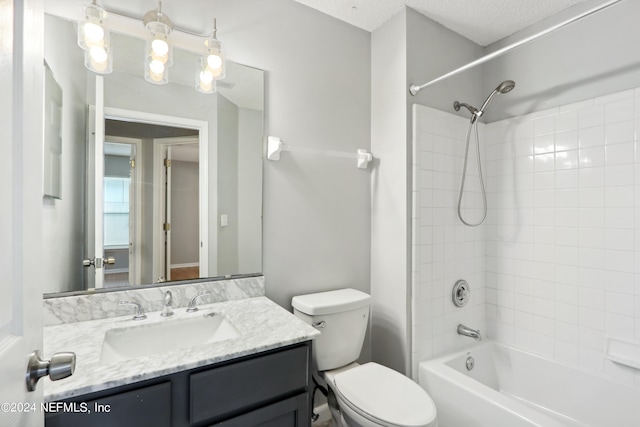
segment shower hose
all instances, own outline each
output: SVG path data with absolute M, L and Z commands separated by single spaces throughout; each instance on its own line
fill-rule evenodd
M 457 211 L 458 216 L 462 223 L 470 227 L 476 227 L 483 223 L 486 218 L 487 212 L 487 204 L 486 193 L 483 178 L 481 162 L 477 120 L 471 120 L 469 126 L 466 139 L 466 145 L 463 170 L 462 178 L 458 200 Z M 462 197 L 463 197 L 467 171 L 468 157 L 471 137 L 474 127 L 475 129 L 476 150 L 477 166 L 483 202 L 483 214 L 479 222 L 475 223 L 469 222 L 464 219 L 461 211 Z

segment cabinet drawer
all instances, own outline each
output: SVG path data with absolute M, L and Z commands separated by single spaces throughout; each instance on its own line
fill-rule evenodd
M 89 412 L 84 413 L 62 412 L 46 414 L 46 427 L 111 427 L 115 426 L 122 427 L 138 427 L 147 425 L 157 427 L 170 427 L 171 421 L 171 383 L 167 382 L 159 384 L 86 401 L 74 399 L 77 403 L 76 407 L 82 403 L 86 403 Z M 106 412 L 99 412 L 95 409 L 101 409 Z
M 310 347 L 306 345 L 223 366 L 195 374 L 190 375 L 190 423 L 197 423 L 209 420 L 214 421 L 237 414 L 306 389 L 309 381 L 308 363 Z
M 309 407 L 310 409 L 309 395 L 305 393 L 269 405 L 261 408 L 215 424 L 210 427 L 252 427 L 256 426 L 265 427 L 301 427 L 308 426 L 310 422 Z

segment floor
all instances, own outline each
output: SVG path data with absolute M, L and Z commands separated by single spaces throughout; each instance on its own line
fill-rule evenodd
M 200 277 L 199 272 L 199 267 L 197 266 L 195 267 L 175 268 L 171 269 L 171 280 L 180 280 L 195 279 Z

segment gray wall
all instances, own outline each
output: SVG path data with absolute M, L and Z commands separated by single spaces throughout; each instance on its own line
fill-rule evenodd
M 210 227 L 218 227 L 218 244 L 220 249 L 218 253 L 218 275 L 227 275 L 238 272 L 238 225 L 237 221 L 238 205 L 238 128 L 239 124 L 238 115 L 238 107 L 223 96 L 218 95 L 218 129 L 217 133 L 218 147 L 218 216 L 215 223 L 210 223 Z M 228 223 L 226 227 L 221 226 L 221 217 L 224 213 L 228 216 Z
M 478 58 L 485 54 L 483 48 L 438 23 L 407 7 L 407 76 L 408 84 L 423 84 Z M 415 96 L 408 94 L 408 85 L 405 89 L 409 111 L 413 103 L 431 107 L 455 114 L 453 104 L 455 100 L 480 106 L 485 96 L 483 85 L 485 75 L 483 67 L 479 67 L 424 89 Z M 468 112 L 464 109 L 456 114 L 468 118 Z M 409 133 L 411 129 L 411 117 L 408 117 Z
M 82 51 L 78 49 L 65 49 L 63 46 L 76 44 L 77 37 L 73 25 L 46 16 L 45 35 L 45 58 L 62 90 L 63 98 L 62 109 L 62 199 L 58 200 L 47 198 L 43 198 L 43 247 L 52 249 L 57 255 L 44 257 L 40 268 L 47 272 L 47 278 L 43 286 L 43 293 L 74 291 L 83 289 L 84 283 L 82 261 L 84 257 L 84 221 L 83 217 L 84 203 L 85 113 L 86 73 Z M 67 43 L 46 43 L 53 38 L 52 34 L 56 34 L 56 39 L 64 39 Z
M 290 0 L 221 0 L 215 5 L 219 37 L 223 40 L 228 57 L 238 62 L 266 70 L 266 111 L 265 134 L 279 136 L 287 143 L 298 146 L 355 153 L 358 148 L 370 149 L 370 34 Z M 263 270 L 267 280 L 267 296 L 288 309 L 292 296 L 349 286 L 368 292 L 370 276 L 370 170 L 356 169 L 355 161 L 298 153 L 283 153 L 280 162 L 264 161 L 264 211 Z
M 129 177 L 130 173 L 130 161 L 129 157 L 113 155 L 104 155 L 104 176 L 117 177 Z
M 413 102 L 451 111 L 454 100 L 459 96 L 462 101 L 478 99 L 482 96 L 483 75 L 476 73 L 461 76 L 441 87 L 426 89 L 415 98 L 407 91 L 410 83 L 423 83 L 482 55 L 483 48 L 409 8 L 405 8 L 372 34 L 372 123 L 372 151 L 379 160 L 372 181 L 372 245 L 371 249 L 373 312 L 372 327 L 372 358 L 405 374 L 410 370 L 411 330 L 411 227 L 411 212 L 412 118 L 410 113 Z
M 409 324 L 407 320 L 409 299 L 407 284 L 408 280 L 407 237 L 408 227 L 405 219 L 408 211 L 406 108 L 406 10 L 404 9 L 372 33 L 371 48 L 371 91 L 372 97 L 371 116 L 372 152 L 376 158 L 371 183 L 371 293 L 373 299 L 371 325 L 372 356 L 373 360 L 402 372 L 407 371 L 409 335 Z
M 262 235 L 262 193 L 255 190 L 255 183 L 262 181 L 262 157 L 253 148 L 256 142 L 261 140 L 263 129 L 263 112 L 245 108 L 239 108 L 238 150 L 238 166 L 237 170 L 238 178 L 238 235 L 239 271 L 261 271 L 262 261 L 261 246 L 254 237 Z
M 507 95 L 498 99 L 486 115 L 487 122 L 549 108 L 640 86 L 640 64 L 632 53 L 637 51 L 640 38 L 640 27 L 637 23 L 637 18 L 640 14 L 640 1 L 624 1 L 601 12 L 530 43 L 486 64 L 485 97 L 504 79 L 516 80 L 517 87 Z M 601 0 L 592 0 L 571 8 L 487 47 L 488 53 L 543 30 L 583 11 L 601 4 Z
M 199 264 L 199 164 L 196 162 L 171 160 L 171 186 L 172 191 L 171 202 L 171 265 L 192 264 Z

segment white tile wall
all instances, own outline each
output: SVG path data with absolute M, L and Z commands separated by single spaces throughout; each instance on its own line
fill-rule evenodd
M 456 213 L 459 188 L 463 164 L 466 136 L 469 120 L 430 108 L 414 105 L 413 206 L 413 235 L 412 250 L 413 256 L 412 343 L 413 377 L 417 380 L 417 362 L 444 354 L 470 343 L 470 338 L 458 336 L 455 331 L 459 322 L 485 332 L 485 226 L 470 228 L 461 224 Z M 475 149 L 473 144 L 470 148 L 470 159 L 465 196 L 463 202 L 465 218 L 475 223 L 480 216 L 482 203 L 475 159 Z M 471 300 L 465 308 L 456 308 L 452 303 L 451 288 L 458 279 L 466 279 L 471 287 Z M 502 158 L 501 148 L 494 145 L 495 157 Z M 480 139 L 484 139 L 485 125 L 480 125 Z
M 413 375 L 415 379 L 418 362 L 450 351 L 468 343 L 454 332 L 459 322 L 487 331 L 491 338 L 640 387 L 640 372 L 613 364 L 604 358 L 605 337 L 614 336 L 640 341 L 640 88 L 480 126 L 484 172 L 488 192 L 489 214 L 484 225 L 473 229 L 461 225 L 455 213 L 468 120 L 423 106 L 414 106 L 413 209 L 413 262 L 412 339 Z M 457 310 L 450 301 L 450 288 L 458 278 L 468 279 L 474 296 L 469 307 Z M 470 215 L 478 215 L 481 200 L 478 191 L 477 176 L 473 176 L 468 202 Z
M 640 340 L 640 169 L 640 156 L 636 154 L 640 131 L 640 90 L 636 89 L 532 114 L 492 123 L 487 126 L 487 150 L 489 205 L 486 240 L 487 266 L 487 319 L 490 336 L 504 342 L 629 383 L 640 385 L 640 374 L 607 361 L 603 353 L 606 335 Z M 497 151 L 510 153 L 506 156 L 496 155 Z

